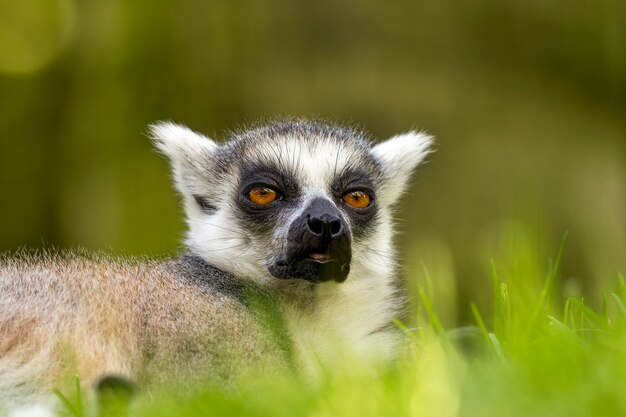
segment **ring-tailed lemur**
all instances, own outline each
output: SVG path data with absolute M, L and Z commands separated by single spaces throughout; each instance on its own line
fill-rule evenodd
M 390 324 L 398 314 L 403 301 L 394 284 L 396 266 L 392 244 L 392 208 L 404 190 L 413 170 L 429 152 L 432 137 L 411 131 L 374 145 L 360 132 L 320 122 L 298 120 L 278 122 L 238 133 L 221 145 L 182 126 L 167 122 L 151 125 L 151 136 L 156 146 L 171 162 L 175 184 L 183 199 L 187 222 L 186 253 L 176 260 L 122 260 L 71 253 L 3 256 L 0 265 L 0 402 L 14 408 L 21 404 L 46 401 L 52 388 L 64 385 L 77 373 L 86 387 L 107 375 L 122 375 L 140 384 L 170 380 L 181 382 L 206 378 L 225 380 L 240 370 L 282 363 L 306 368 L 307 356 L 327 360 L 346 348 L 357 354 L 393 355 L 399 337 Z

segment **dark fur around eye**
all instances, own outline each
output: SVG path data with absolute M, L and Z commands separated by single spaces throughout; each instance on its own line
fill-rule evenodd
M 239 196 L 237 200 L 237 208 L 242 220 L 246 222 L 251 230 L 267 231 L 272 230 L 277 219 L 279 209 L 291 205 L 295 204 L 300 194 L 300 190 L 294 178 L 280 170 L 276 167 L 264 165 L 253 165 L 245 167 L 241 172 L 239 191 Z M 269 204 L 260 206 L 250 201 L 248 194 L 251 190 L 258 186 L 262 186 L 271 188 L 277 192 L 279 196 L 276 200 Z
M 341 205 L 352 221 L 355 238 L 364 235 L 368 227 L 376 217 L 377 209 L 374 183 L 370 177 L 365 172 L 357 170 L 346 170 L 334 179 L 331 185 L 331 190 L 337 203 Z M 364 208 L 354 208 L 345 203 L 342 199 L 343 195 L 353 191 L 362 191 L 368 194 L 371 198 L 371 202 L 369 206 Z
M 263 165 L 254 165 L 245 167 L 241 172 L 240 191 L 243 194 L 247 193 L 255 186 L 265 186 L 274 189 L 278 194 L 287 199 L 292 199 L 297 197 L 300 190 L 295 179 L 290 175 L 285 173 L 276 167 Z

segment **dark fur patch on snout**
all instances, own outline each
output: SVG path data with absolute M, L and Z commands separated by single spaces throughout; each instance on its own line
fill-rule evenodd
M 289 229 L 285 251 L 268 270 L 276 277 L 282 279 L 303 279 L 313 283 L 319 283 L 329 281 L 341 282 L 345 281 L 349 273 L 352 253 L 351 248 L 352 237 L 347 224 L 337 207 L 330 201 L 324 198 L 316 198 L 305 208 L 300 216 L 293 221 Z

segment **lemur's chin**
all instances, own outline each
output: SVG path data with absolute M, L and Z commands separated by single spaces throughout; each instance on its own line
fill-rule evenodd
M 288 262 L 284 260 L 278 260 L 268 268 L 269 272 L 275 277 L 282 280 L 301 279 L 316 284 L 333 281 L 339 283 L 344 282 L 348 277 L 350 270 L 350 261 L 333 258 L 329 259 L 327 258 L 319 260 L 308 257 L 295 262 Z

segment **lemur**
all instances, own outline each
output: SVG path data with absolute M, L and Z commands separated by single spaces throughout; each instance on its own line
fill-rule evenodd
M 431 150 L 432 139 L 429 135 L 412 131 L 375 144 L 362 132 L 318 121 L 288 120 L 237 132 L 222 145 L 181 125 L 165 122 L 152 125 L 149 132 L 156 148 L 170 160 L 176 188 L 182 197 L 187 226 L 184 254 L 172 260 L 116 259 L 108 256 L 71 253 L 7 254 L 0 259 L 0 403 L 10 410 L 28 404 L 53 402 L 52 389 L 66 384 L 76 374 L 87 389 L 109 374 L 125 377 L 141 386 L 161 382 L 192 383 L 203 380 L 227 381 L 242 370 L 258 369 L 276 364 L 307 368 L 309 359 L 330 360 L 344 348 L 356 354 L 393 357 L 401 336 L 391 323 L 401 312 L 404 298 L 395 283 L 397 266 L 393 246 L 393 207 L 405 189 L 413 171 Z

